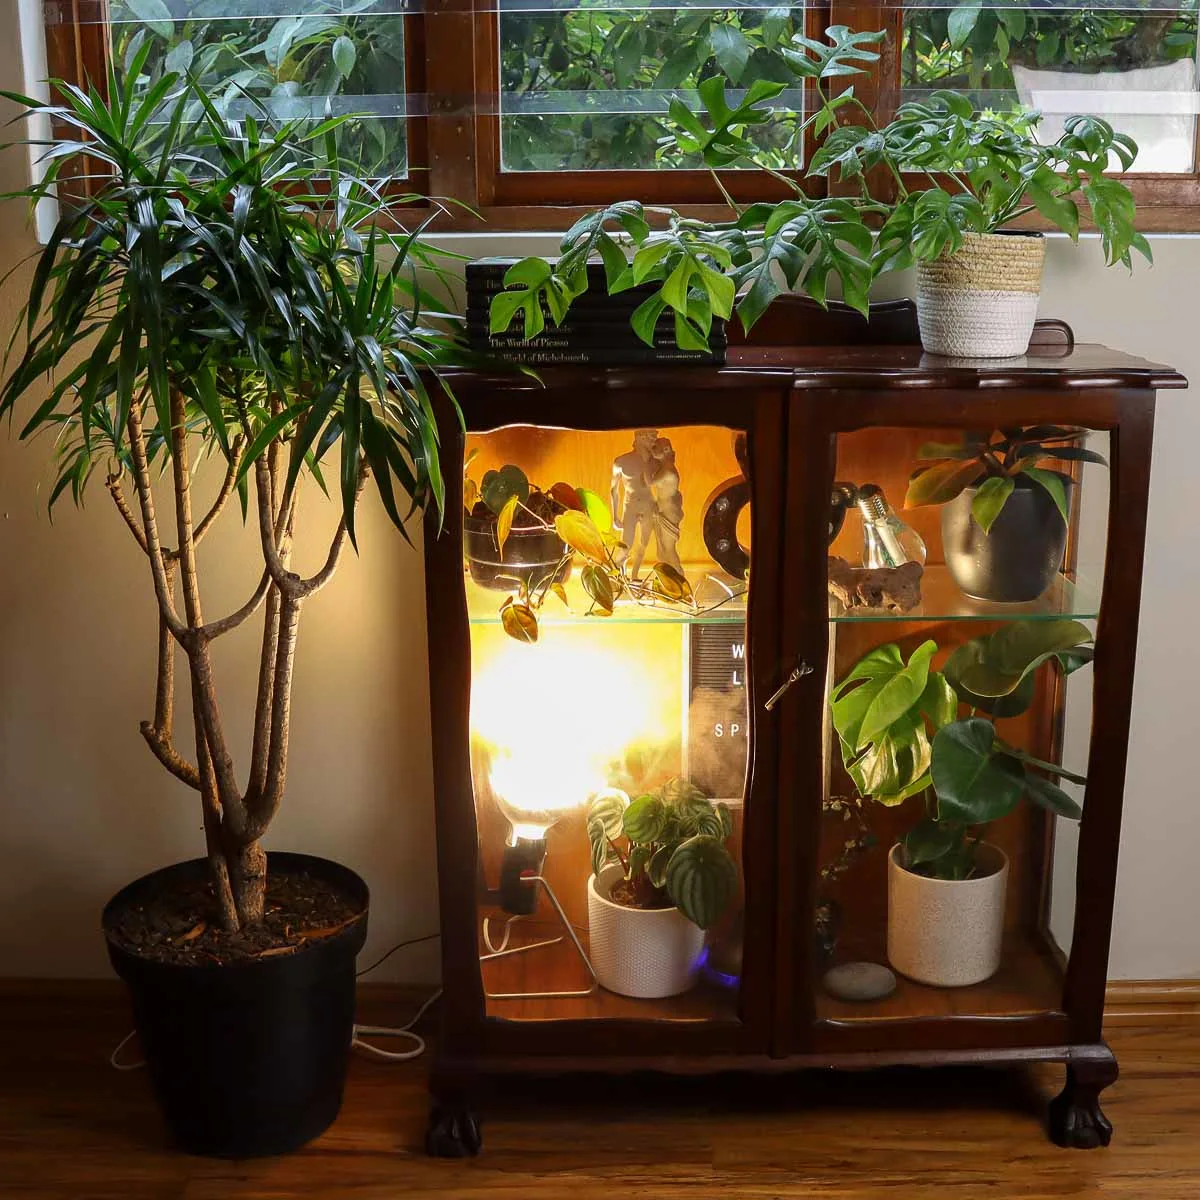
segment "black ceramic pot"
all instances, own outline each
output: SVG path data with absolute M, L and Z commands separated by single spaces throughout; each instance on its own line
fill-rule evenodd
M 190 1153 L 232 1158 L 281 1154 L 298 1148 L 324 1131 L 339 1113 L 353 1029 L 355 1005 L 355 959 L 366 937 L 368 890 L 359 875 L 331 861 L 299 854 L 270 853 L 267 870 L 302 870 L 333 884 L 363 905 L 363 916 L 342 931 L 291 954 L 226 965 L 184 965 L 155 962 L 132 955 L 107 936 L 112 912 L 208 872 L 203 859 L 177 864 L 141 878 L 120 891 L 105 908 L 104 921 L 110 961 L 130 990 L 136 1028 L 157 1101 L 175 1143 Z
M 1040 485 L 1017 477 L 1014 490 L 987 534 L 971 516 L 971 505 L 977 489 L 971 486 L 942 507 L 941 518 L 944 558 L 952 576 L 962 591 L 971 597 L 994 602 L 1018 603 L 1035 600 L 1049 588 L 1062 564 L 1068 528 L 1053 500 Z
M 570 561 L 563 562 L 567 548 L 555 531 L 538 528 L 512 528 L 506 540 L 502 557 L 499 551 L 495 519 L 467 516 L 464 520 L 464 549 L 471 578 L 481 586 L 498 590 L 514 590 L 517 579 L 531 589 L 552 575 L 561 583 L 570 574 Z

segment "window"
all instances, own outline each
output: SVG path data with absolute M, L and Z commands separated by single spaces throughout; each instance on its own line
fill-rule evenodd
M 707 5 L 682 3 L 677 7 L 648 7 L 644 0 L 604 0 L 596 7 L 546 7 L 546 0 L 500 0 L 500 158 L 503 171 L 644 170 L 700 167 L 669 144 L 668 104 L 675 97 L 695 107 L 697 82 L 710 75 L 722 72 L 735 96 L 760 78 L 794 85 L 775 102 L 779 107 L 802 112 L 805 98 L 783 54 L 795 34 L 804 32 L 804 9 L 774 6 L 752 0 L 737 8 L 715 9 Z M 789 145 L 782 124 L 760 144 L 772 166 L 788 169 L 803 161 L 803 147 Z
M 1041 0 L 1028 6 L 999 0 L 929 0 L 904 7 L 896 1 L 783 5 L 764 0 L 262 0 L 46 0 L 51 73 L 76 81 L 96 73 L 110 54 L 125 59 L 149 41 L 157 58 L 202 74 L 214 99 L 236 114 L 262 106 L 279 116 L 322 116 L 326 109 L 363 114 L 344 135 L 363 162 L 415 189 L 469 203 L 495 227 L 561 227 L 569 210 L 629 196 L 716 214 L 722 189 L 671 142 L 670 103 L 695 106 L 697 85 L 720 74 L 734 98 L 760 78 L 790 84 L 772 103 L 779 114 L 806 112 L 813 100 L 788 66 L 789 43 L 797 36 L 817 36 L 829 24 L 888 31 L 884 52 L 869 74 L 853 79 L 856 95 L 884 121 L 899 103 L 943 86 L 968 92 L 980 106 L 999 112 L 1039 109 L 1045 136 L 1056 137 L 1071 112 L 1096 112 L 1133 137 L 1142 148 L 1131 178 L 1145 229 L 1193 229 L 1199 208 L 1197 0 Z M 782 120 L 760 134 L 759 145 L 773 168 L 802 174 L 812 146 L 790 144 L 792 125 Z M 784 187 L 754 171 L 723 171 L 722 185 L 738 200 L 770 198 Z
M 969 91 L 979 105 L 1001 110 L 1036 109 L 1043 113 L 1042 136 L 1054 139 L 1062 133 L 1064 118 L 1081 111 L 1096 114 L 1134 138 L 1140 148 L 1135 173 L 1192 173 L 1196 163 L 1197 21 L 1196 4 L 1176 9 L 1157 5 L 1087 8 L 1070 4 L 990 7 L 948 4 L 908 9 L 904 14 L 899 83 L 905 99 L 933 88 L 948 87 Z
M 95 68 L 110 56 L 126 66 L 148 45 L 147 69 L 164 68 L 194 74 L 219 110 L 234 118 L 267 114 L 279 120 L 321 119 L 329 112 L 362 115 L 339 131 L 346 151 L 380 177 L 407 177 L 410 163 L 406 92 L 408 77 L 405 0 L 91 0 L 75 23 L 81 36 L 77 49 L 66 36 L 70 4 L 50 2 L 47 7 L 51 72 L 67 78 L 100 77 Z

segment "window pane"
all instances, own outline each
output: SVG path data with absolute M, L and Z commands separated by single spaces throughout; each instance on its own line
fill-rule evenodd
M 500 96 L 502 168 L 507 171 L 572 170 L 627 170 L 702 166 L 698 159 L 659 145 L 672 130 L 667 107 L 676 96 L 694 111 L 699 107 L 696 85 L 713 75 L 725 75 L 732 104 L 753 81 L 767 79 L 791 85 L 773 103 L 780 111 L 803 111 L 802 89 L 780 53 L 795 33 L 803 34 L 803 7 L 774 7 L 760 0 L 737 7 L 715 8 L 703 2 L 665 7 L 648 0 L 603 0 L 580 7 L 577 0 L 500 0 Z M 793 169 L 802 165 L 802 146 L 793 144 L 793 126 L 769 125 L 758 140 L 775 166 Z
M 150 65 L 190 71 L 203 83 L 214 102 L 230 117 L 265 114 L 282 121 L 310 115 L 319 122 L 328 112 L 363 114 L 340 131 L 343 151 L 373 175 L 406 174 L 404 0 L 112 0 L 111 13 L 113 52 L 118 62 L 130 63 L 143 45 L 151 45 Z
M 1039 109 L 1044 115 L 1039 134 L 1044 142 L 1059 138 L 1065 118 L 1077 113 L 1100 115 L 1140 146 L 1134 172 L 1191 172 L 1195 157 L 1197 98 L 1197 0 L 1185 0 L 1081 7 L 1071 0 L 1056 0 L 1029 8 L 997 4 L 982 8 L 977 0 L 947 0 L 943 3 L 906 10 L 901 79 L 906 100 L 931 89 L 948 87 L 970 92 L 980 106 L 1002 111 Z

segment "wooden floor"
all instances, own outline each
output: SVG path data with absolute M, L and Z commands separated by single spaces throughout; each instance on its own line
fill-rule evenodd
M 1113 1030 L 1110 1039 L 1122 1063 L 1122 1078 L 1105 1094 L 1116 1137 L 1108 1150 L 1069 1153 L 1047 1143 L 1041 1126 L 1044 1102 L 1060 1085 L 1061 1069 L 1020 1072 L 889 1072 L 847 1077 L 816 1075 L 759 1083 L 745 1080 L 613 1082 L 589 1100 L 564 1103 L 552 1084 L 505 1091 L 485 1114 L 485 1154 L 470 1162 L 428 1161 L 420 1149 L 426 1113 L 423 1065 L 354 1062 L 342 1117 L 332 1130 L 309 1149 L 285 1159 L 230 1163 L 188 1158 L 167 1147 L 142 1072 L 117 1073 L 108 1066 L 108 1053 L 129 1026 L 124 1002 L 111 989 L 75 987 L 47 994 L 0 993 L 0 1196 L 7 1200 L 285 1200 L 296 1197 L 366 1200 L 490 1197 L 499 1200 L 767 1200 L 778 1196 L 837 1200 L 1082 1200 L 1200 1200 L 1200 1026 Z M 369 1020 L 398 1020 L 406 1014 L 371 1012 Z

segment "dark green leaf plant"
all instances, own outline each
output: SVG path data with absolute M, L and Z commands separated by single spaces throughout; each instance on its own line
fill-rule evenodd
M 987 534 L 1018 486 L 1040 488 L 1051 498 L 1066 524 L 1069 520 L 1068 490 L 1073 480 L 1060 466 L 1072 462 L 1087 462 L 1108 466 L 1103 456 L 1079 444 L 1087 435 L 1083 429 L 1051 425 L 1012 427 L 990 432 L 969 431 L 956 443 L 925 443 L 917 450 L 921 464 L 911 475 L 904 506 L 910 508 L 949 503 L 969 487 L 977 488 L 971 504 L 972 517 Z
M 831 718 L 838 737 L 843 764 L 862 796 L 890 806 L 920 794 L 925 812 L 901 840 L 904 867 L 934 878 L 961 880 L 972 876 L 984 825 L 1010 814 L 1024 798 L 1060 816 L 1078 820 L 1082 809 L 1050 776 L 1083 785 L 1086 778 L 1034 756 L 1003 739 L 994 721 L 1022 714 L 1033 703 L 1037 670 L 1054 661 L 1065 676 L 1092 661 L 1092 634 L 1082 622 L 1066 619 L 1010 621 L 997 632 L 970 640 L 953 651 L 940 672 L 929 667 L 938 646 L 930 639 L 915 649 L 906 663 L 896 644 L 877 647 L 857 662 L 831 692 Z

